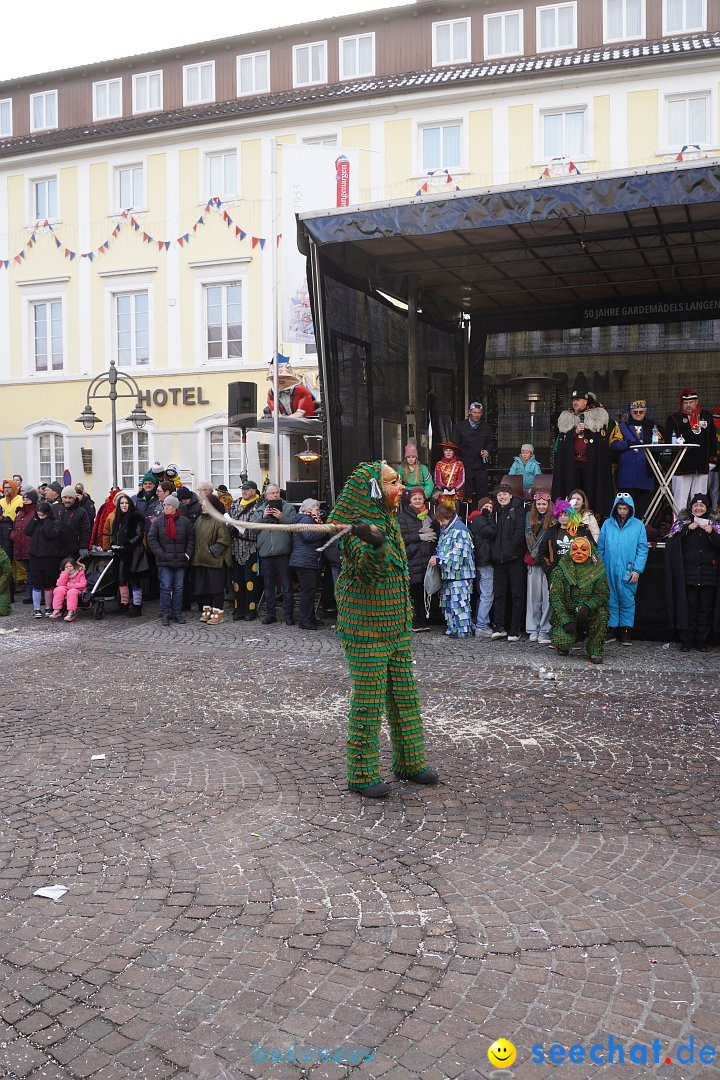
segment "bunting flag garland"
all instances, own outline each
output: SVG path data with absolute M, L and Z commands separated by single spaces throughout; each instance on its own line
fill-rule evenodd
M 429 170 L 426 174 L 428 178 L 415 193 L 415 197 L 419 197 L 439 185 L 446 184 L 455 184 L 454 191 L 461 191 L 460 186 L 455 182 L 447 169 L 437 169 L 435 170 Z
M 88 251 L 78 252 L 64 245 L 49 220 L 36 222 L 29 237 L 24 246 L 16 255 L 5 258 L 0 257 L 0 269 L 8 269 L 10 264 L 19 264 L 26 256 L 26 252 L 36 247 L 42 234 L 50 233 L 56 249 L 62 249 L 65 258 L 71 262 L 78 258 L 93 262 L 95 255 L 103 255 L 109 251 L 112 241 L 118 238 L 123 223 L 129 222 L 130 228 L 136 233 L 140 232 L 142 242 L 151 245 L 156 245 L 158 251 L 168 252 L 174 244 L 182 249 L 189 244 L 192 238 L 191 233 L 196 234 L 199 228 L 205 226 L 209 215 L 214 212 L 221 213 L 222 219 L 228 229 L 233 229 L 235 237 L 244 242 L 248 235 L 247 231 L 235 224 L 228 212 L 223 208 L 221 199 L 215 196 L 210 198 L 192 227 L 173 239 L 167 240 L 159 240 L 147 233 L 129 210 L 123 210 L 120 215 L 121 220 L 117 222 L 109 237 L 96 248 Z M 250 235 L 252 250 L 258 247 L 263 251 L 267 238 Z M 279 244 L 282 236 L 278 235 L 275 241 Z
M 552 159 L 550 164 L 545 168 L 541 174 L 540 179 L 556 178 L 563 175 L 580 175 L 580 170 L 571 160 L 562 158 Z

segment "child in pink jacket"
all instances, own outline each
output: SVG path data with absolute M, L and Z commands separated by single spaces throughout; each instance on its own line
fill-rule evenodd
M 87 584 L 84 565 L 71 558 L 65 558 L 53 594 L 53 610 L 49 618 L 54 619 L 61 619 L 63 603 L 68 608 L 64 621 L 69 622 L 74 621 L 80 597 Z

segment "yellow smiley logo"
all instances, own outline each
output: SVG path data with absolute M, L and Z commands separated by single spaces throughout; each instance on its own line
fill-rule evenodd
M 497 1068 L 506 1068 L 513 1064 L 516 1058 L 516 1047 L 506 1039 L 502 1038 L 495 1041 L 488 1049 L 488 1057 L 490 1064 Z

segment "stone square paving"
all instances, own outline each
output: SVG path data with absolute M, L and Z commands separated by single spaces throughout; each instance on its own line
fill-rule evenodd
M 151 604 L 140 620 L 80 618 L 74 625 L 39 623 L 19 604 L 0 635 L 2 664 L 0 884 L 0 1076 L 36 1080 L 158 1080 L 162 1078 L 336 1080 L 462 1080 L 503 1076 L 517 1080 L 665 1077 L 681 1080 L 718 1076 L 718 1066 L 700 1058 L 702 1047 L 720 1046 L 720 849 L 718 845 L 718 652 L 689 656 L 655 642 L 609 647 L 600 669 L 536 645 L 446 640 L 439 631 L 417 636 L 414 644 L 431 760 L 444 779 L 434 790 L 395 783 L 392 798 L 378 804 L 346 792 L 342 761 L 348 682 L 335 632 L 238 623 L 161 628 Z M 487 1049 L 500 1036 L 514 1043 L 518 1058 L 505 1070 L 490 1065 Z M 68 889 L 59 901 L 34 896 L 36 889 L 58 883 Z M 606 1063 L 608 1038 L 624 1048 L 625 1062 Z M 536 677 L 543 663 L 557 671 L 556 681 Z

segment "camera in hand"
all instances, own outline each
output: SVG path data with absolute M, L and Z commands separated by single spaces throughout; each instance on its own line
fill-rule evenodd
M 278 512 L 282 512 L 282 500 L 268 500 L 266 503 L 266 507 L 270 509 L 277 510 Z M 271 522 L 277 521 L 274 517 L 270 516 L 267 520 Z

